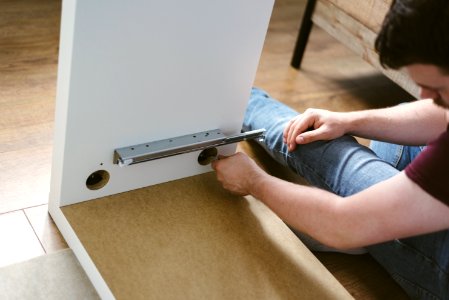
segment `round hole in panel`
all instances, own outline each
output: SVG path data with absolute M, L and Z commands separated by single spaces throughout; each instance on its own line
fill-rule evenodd
M 198 163 L 201 165 L 207 165 L 217 158 L 218 152 L 218 150 L 214 147 L 212 148 L 208 148 L 201 151 L 198 157 Z
M 110 177 L 109 173 L 105 170 L 98 170 L 89 175 L 86 181 L 86 187 L 91 190 L 97 190 L 103 188 L 108 182 L 110 178 Z

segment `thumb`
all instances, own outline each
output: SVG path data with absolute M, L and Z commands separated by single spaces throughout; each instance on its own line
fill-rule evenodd
M 216 157 L 217 158 L 211 161 L 211 165 L 212 169 L 216 170 L 217 166 L 217 165 L 219 162 L 219 161 L 224 159 L 228 157 L 229 156 L 222 155 L 220 154 Z

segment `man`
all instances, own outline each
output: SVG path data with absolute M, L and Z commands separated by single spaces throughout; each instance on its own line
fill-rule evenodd
M 306 178 L 314 187 L 301 186 L 272 177 L 259 168 L 251 159 L 241 153 L 215 161 L 212 165 L 225 188 L 238 195 L 252 195 L 263 202 L 292 227 L 326 245 L 340 249 L 363 247 L 386 269 L 412 298 L 449 298 L 449 128 L 449 0 L 398 0 L 393 3 L 376 40 L 376 48 L 383 66 L 397 69 L 404 68 L 421 89 L 421 97 L 429 99 L 383 109 L 343 113 L 314 109 L 307 110 L 301 115 L 271 98 L 261 90 L 253 89 L 243 125 L 244 130 L 267 128 L 266 138 L 262 145 L 275 159 Z M 369 149 L 357 143 L 351 135 L 375 140 Z

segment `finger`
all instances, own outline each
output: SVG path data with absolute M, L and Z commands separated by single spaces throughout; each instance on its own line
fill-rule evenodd
M 296 117 L 287 122 L 285 128 L 284 126 L 283 135 L 283 142 L 286 143 L 287 143 L 288 134 L 290 130 L 291 125 L 293 124 L 296 119 Z
M 299 117 L 297 117 L 294 122 L 293 122 L 289 128 L 288 134 L 287 137 L 287 143 L 286 141 L 289 150 L 293 147 L 292 143 L 294 143 L 295 132 L 296 132 L 298 124 L 299 123 L 301 122 L 301 118 Z
M 217 159 L 212 161 L 211 164 L 211 168 L 216 171 L 217 171 L 217 166 L 219 158 L 217 156 Z
M 211 167 L 216 171 L 220 160 L 223 160 L 228 158 L 237 154 L 237 153 L 234 154 L 230 156 L 227 156 L 220 154 L 217 155 L 216 159 L 214 159 L 211 163 Z
M 311 126 L 310 124 L 311 122 L 313 126 L 314 119 L 310 115 L 306 114 L 301 118 L 291 127 L 288 139 L 289 150 L 292 151 L 296 148 L 296 143 L 297 145 L 296 139 L 298 136 L 304 132 Z
M 305 144 L 320 140 L 327 140 L 325 131 L 322 127 L 318 128 L 319 129 L 304 132 L 297 136 L 296 139 L 296 143 L 299 144 Z

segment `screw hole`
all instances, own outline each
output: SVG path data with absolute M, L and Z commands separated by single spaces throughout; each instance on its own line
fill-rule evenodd
M 86 181 L 86 187 L 91 190 L 97 190 L 103 188 L 108 182 L 110 178 L 110 176 L 108 172 L 104 170 L 98 170 L 89 175 Z
M 198 157 L 198 163 L 201 165 L 207 165 L 213 161 L 214 160 L 215 160 L 218 154 L 218 150 L 214 147 L 212 148 L 208 148 L 201 151 Z

